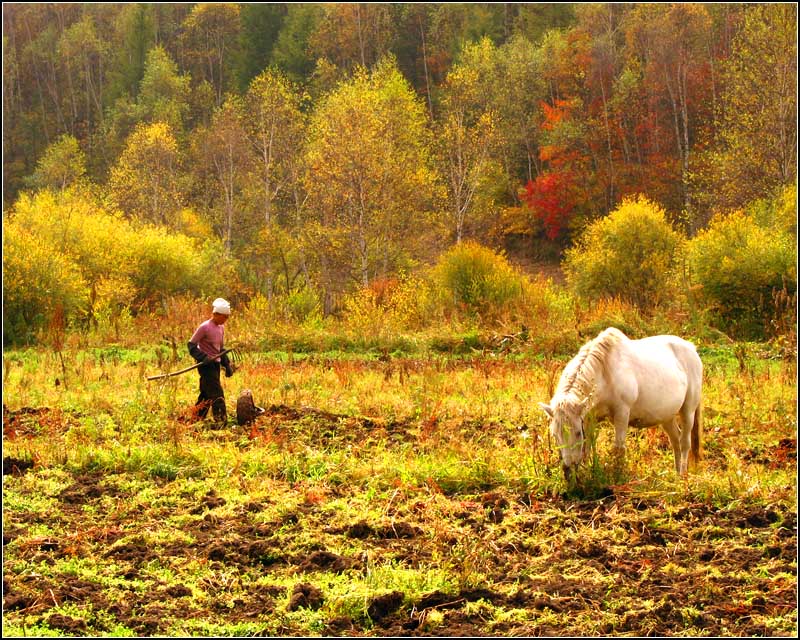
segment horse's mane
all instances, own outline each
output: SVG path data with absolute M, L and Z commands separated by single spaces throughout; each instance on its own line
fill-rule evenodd
M 568 363 L 563 372 L 554 395 L 562 399 L 571 395 L 582 401 L 591 393 L 597 375 L 602 368 L 609 353 L 616 344 L 627 338 L 622 332 L 613 327 L 609 327 L 603 331 L 595 338 L 583 345 L 576 356 Z

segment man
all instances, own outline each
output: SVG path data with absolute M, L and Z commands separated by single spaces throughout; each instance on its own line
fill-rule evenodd
M 188 343 L 189 353 L 196 361 L 202 363 L 198 369 L 200 376 L 200 392 L 196 406 L 198 418 L 205 418 L 211 406 L 214 420 L 218 427 L 224 427 L 227 422 L 227 412 L 224 395 L 220 379 L 221 367 L 225 370 L 226 377 L 233 375 L 233 368 L 227 354 L 220 356 L 224 343 L 224 325 L 231 313 L 230 303 L 218 297 L 212 304 L 212 317 L 199 325 Z

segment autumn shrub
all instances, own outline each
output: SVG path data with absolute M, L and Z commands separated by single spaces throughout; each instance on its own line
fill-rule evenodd
M 565 287 L 555 284 L 549 277 L 539 274 L 523 279 L 523 297 L 518 301 L 521 314 L 532 316 L 540 322 L 546 321 L 552 325 L 561 326 L 570 324 L 574 319 L 575 298 Z
M 302 325 L 308 322 L 313 322 L 316 317 L 321 316 L 321 306 L 318 294 L 310 288 L 303 287 L 286 293 L 275 294 L 269 297 L 261 293 L 257 293 L 250 297 L 245 307 L 241 321 L 250 323 L 254 326 L 261 325 L 262 327 L 266 325 L 284 324 L 294 326 Z
M 44 315 L 51 306 L 41 304 L 41 297 L 59 301 L 68 322 L 83 320 L 96 328 L 99 324 L 113 322 L 120 313 L 178 294 L 209 295 L 226 295 L 236 279 L 232 264 L 223 257 L 219 243 L 207 240 L 203 245 L 197 240 L 157 227 L 137 224 L 110 210 L 83 188 L 73 188 L 57 193 L 48 190 L 22 195 L 4 217 L 4 226 L 13 229 L 8 240 L 9 255 L 17 255 L 9 261 L 4 254 L 4 276 L 15 276 L 18 286 L 10 279 L 9 301 L 18 309 L 40 309 Z M 40 323 L 28 310 L 17 325 Z M 39 256 L 36 262 L 29 256 Z
M 341 314 L 343 330 L 366 341 L 385 337 L 390 334 L 395 333 L 400 329 L 391 309 L 384 305 L 379 301 L 375 291 L 369 288 L 362 288 L 346 296 L 343 303 L 343 310 Z
M 778 292 L 785 292 L 785 296 L 794 297 L 797 289 L 796 254 L 796 242 L 793 235 L 780 226 L 761 226 L 753 215 L 741 211 L 714 217 L 708 228 L 697 235 L 687 246 L 692 280 L 699 285 L 699 296 L 708 307 L 717 326 L 733 337 L 743 339 L 761 339 L 767 337 L 773 320 L 786 304 L 781 304 Z
M 684 240 L 681 234 L 674 230 L 661 206 L 641 196 L 636 199 L 627 199 L 613 212 L 588 226 L 573 247 L 567 250 L 563 266 L 569 284 L 579 297 L 588 300 L 617 297 L 644 308 L 652 308 L 673 298 L 677 289 L 676 277 Z
M 431 298 L 431 285 L 419 277 L 404 275 L 398 278 L 376 279 L 368 287 L 360 289 L 344 298 L 344 308 L 341 319 L 348 331 L 360 336 L 370 336 L 374 338 L 392 338 L 404 331 L 423 328 L 429 324 L 430 318 L 429 306 Z
M 136 301 L 141 303 L 153 300 L 161 300 L 168 296 L 192 292 L 203 293 L 213 293 L 215 268 L 208 263 L 194 242 L 183 236 L 166 233 L 162 228 L 149 226 L 130 231 L 131 253 L 130 277 L 136 288 Z
M 120 342 L 121 337 L 120 332 L 124 329 L 131 329 L 131 322 L 132 312 L 130 302 L 134 299 L 135 287 L 128 277 L 124 275 L 110 274 L 109 276 L 99 278 L 90 292 L 91 326 L 99 337 L 106 336 L 106 340 L 112 339 L 116 342 Z
M 284 294 L 281 300 L 281 307 L 285 315 L 292 320 L 297 322 L 314 324 L 322 314 L 321 302 L 318 293 L 309 287 L 304 286 Z
M 47 325 L 55 312 L 73 316 L 86 306 L 88 290 L 77 265 L 47 242 L 13 221 L 4 221 L 3 228 L 3 331 L 4 343 L 19 343 L 28 340 Z
M 576 345 L 575 338 L 575 314 L 576 302 L 574 296 L 564 287 L 554 284 L 552 280 L 540 274 L 530 277 L 523 278 L 523 295 L 508 307 L 504 320 L 508 332 L 514 332 L 526 336 L 526 345 L 537 353 L 550 355 L 572 351 Z
M 445 308 L 454 311 L 462 310 L 487 320 L 495 318 L 511 305 L 522 297 L 524 288 L 524 277 L 508 262 L 504 256 L 476 243 L 468 241 L 456 245 L 442 255 L 433 271 L 432 279 L 438 289 Z
M 768 197 L 760 199 L 750 204 L 747 208 L 747 212 L 760 227 L 774 229 L 780 233 L 784 233 L 796 238 L 797 234 L 797 184 L 790 184 L 780 190 L 775 197 Z
M 576 320 L 579 334 L 586 339 L 592 338 L 608 327 L 615 327 L 633 339 L 641 338 L 653 332 L 647 320 L 642 315 L 638 307 L 620 298 L 603 298 L 593 302 L 577 314 Z

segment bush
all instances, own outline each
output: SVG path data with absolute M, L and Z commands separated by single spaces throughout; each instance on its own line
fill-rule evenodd
M 524 286 L 524 278 L 504 257 L 485 247 L 473 242 L 464 242 L 455 246 L 442 255 L 434 271 L 433 279 L 440 288 L 445 297 L 445 305 L 487 317 L 495 316 L 522 297 Z
M 3 326 L 4 342 L 15 343 L 25 341 L 47 326 L 55 314 L 73 315 L 85 306 L 87 298 L 87 288 L 77 266 L 66 257 L 53 249 L 50 245 L 13 222 L 5 222 L 3 237 Z
M 713 318 L 720 328 L 738 339 L 761 339 L 767 336 L 771 322 L 782 309 L 777 309 L 780 291 L 791 297 L 796 294 L 797 276 L 795 263 L 796 251 L 794 237 L 780 226 L 776 228 L 761 227 L 754 217 L 743 212 L 735 212 L 725 216 L 718 216 L 712 219 L 708 229 L 698 234 L 689 244 L 689 261 L 693 281 L 700 286 L 700 297 L 710 308 Z
M 627 199 L 612 213 L 588 226 L 574 247 L 567 251 L 563 267 L 569 284 L 579 297 L 591 300 L 616 297 L 644 308 L 652 308 L 674 297 L 676 290 L 676 272 L 684 239 L 667 220 L 663 209 L 643 196 L 637 199 Z
M 214 269 L 209 269 L 194 241 L 186 237 L 168 233 L 161 227 L 144 227 L 137 230 L 134 237 L 130 237 L 132 253 L 132 267 L 130 276 L 136 287 L 137 293 L 136 297 L 139 302 L 159 300 L 172 295 L 187 293 L 202 293 L 206 283 L 207 274 L 213 273 Z
M 429 283 L 417 277 L 403 275 L 399 278 L 389 278 L 372 280 L 369 287 L 360 289 L 346 296 L 344 300 L 344 309 L 341 315 L 341 319 L 348 332 L 358 336 L 369 336 L 374 339 L 389 340 L 393 339 L 402 331 L 421 328 L 429 324 L 431 315 L 429 302 L 431 298 L 431 287 Z
M 747 212 L 760 227 L 774 229 L 782 233 L 786 233 L 795 238 L 797 234 L 797 184 L 791 184 L 780 190 L 776 197 L 757 200 L 747 207 Z
M 83 189 L 69 189 L 59 193 L 44 190 L 33 195 L 23 194 L 4 218 L 4 226 L 12 230 L 8 239 L 4 239 L 4 275 L 11 286 L 5 296 L 11 306 L 4 314 L 8 317 L 14 308 L 14 336 L 28 324 L 39 325 L 53 308 L 46 300 L 57 301 L 68 322 L 79 318 L 97 321 L 113 319 L 121 311 L 149 301 L 160 300 L 167 296 L 185 293 L 198 296 L 217 295 L 236 286 L 237 281 L 231 261 L 223 258 L 220 243 L 208 241 L 201 247 L 195 239 L 157 227 L 134 224 L 117 213 L 109 211 Z M 37 317 L 32 317 L 33 309 L 41 310 Z
M 582 338 L 589 339 L 597 336 L 600 332 L 609 327 L 614 327 L 626 334 L 629 338 L 638 339 L 654 333 L 652 328 L 639 312 L 638 307 L 617 298 L 604 298 L 590 305 L 587 309 L 583 310 L 578 314 L 577 321 L 578 331 Z

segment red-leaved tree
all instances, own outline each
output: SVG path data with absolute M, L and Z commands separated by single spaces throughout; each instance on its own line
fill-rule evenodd
M 574 178 L 571 172 L 550 171 L 541 174 L 526 184 L 523 199 L 534 214 L 536 218 L 542 221 L 546 236 L 551 240 L 556 239 L 567 224 L 575 206 L 574 189 Z
M 578 177 L 584 164 L 584 154 L 580 148 L 577 133 L 580 127 L 575 117 L 575 110 L 579 101 L 557 100 L 551 105 L 544 102 L 540 104 L 543 118 L 540 127 L 545 134 L 544 141 L 539 153 L 540 159 L 547 168 L 534 179 L 527 182 L 522 198 L 535 217 L 543 223 L 545 234 L 551 240 L 555 240 L 564 230 L 578 203 L 577 185 L 580 181 Z

